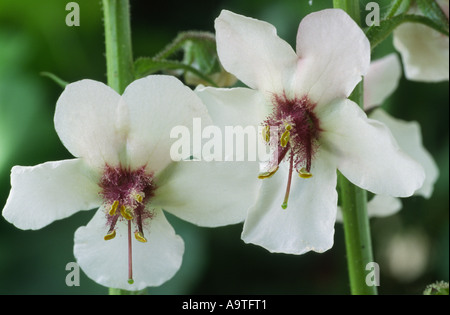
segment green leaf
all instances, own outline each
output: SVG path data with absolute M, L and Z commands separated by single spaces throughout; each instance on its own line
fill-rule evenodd
M 426 25 L 447 36 L 449 35 L 448 24 L 446 28 L 430 19 L 424 16 L 415 15 L 407 14 L 401 14 L 385 20 L 381 21 L 379 26 L 372 26 L 366 31 L 366 35 L 370 41 L 372 50 L 375 47 L 390 35 L 394 29 L 403 23 L 409 22 L 414 23 L 418 23 Z
M 449 22 L 447 17 L 435 0 L 416 0 L 419 8 L 423 15 L 428 18 L 441 27 L 448 30 L 449 26 Z
M 161 71 L 174 70 L 185 70 L 183 71 L 191 72 L 204 80 L 209 83 L 213 86 L 217 86 L 210 78 L 191 66 L 178 61 L 170 60 L 162 60 L 154 58 L 141 57 L 135 61 L 134 67 L 136 79 Z

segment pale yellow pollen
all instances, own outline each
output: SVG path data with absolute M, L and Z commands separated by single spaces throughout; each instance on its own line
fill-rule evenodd
M 136 201 L 140 203 L 142 203 L 144 196 L 143 198 L 143 193 L 142 195 L 137 193 L 133 195 L 133 196 L 135 200 Z
M 147 241 L 147 240 L 142 233 L 138 231 L 139 232 L 135 232 L 135 238 L 139 241 L 143 243 L 146 243 Z
M 283 133 L 280 139 L 280 143 L 282 147 L 286 147 L 287 143 L 288 144 L 290 140 L 290 132 L 287 128 Z
M 263 139 L 267 144 L 270 140 L 270 127 L 271 126 L 267 125 L 262 129 L 262 135 Z
M 130 220 L 134 218 L 133 217 L 128 207 L 125 207 L 123 204 L 120 209 L 121 214 L 126 220 Z
M 299 177 L 307 179 L 307 178 L 311 178 L 313 176 L 312 173 L 308 172 L 304 167 L 300 169 L 299 173 Z
M 111 206 L 110 211 L 109 209 L 109 214 L 110 216 L 114 216 L 118 207 L 119 203 L 118 199 L 117 201 L 116 199 Z
M 114 238 L 115 238 L 116 234 L 116 231 L 114 230 L 110 232 L 104 236 L 104 240 L 110 240 Z
M 277 171 L 279 167 L 278 166 L 278 165 L 274 167 L 270 170 L 266 172 L 260 173 L 258 176 L 259 179 L 264 179 L 269 178 L 274 175 Z

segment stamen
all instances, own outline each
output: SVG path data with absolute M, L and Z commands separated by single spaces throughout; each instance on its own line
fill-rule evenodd
M 124 206 L 123 204 L 120 209 L 121 215 L 127 220 L 132 220 L 133 218 L 133 217 L 130 211 L 129 212 L 129 208 Z
M 137 231 L 136 233 L 135 231 L 135 238 L 139 241 L 143 243 L 146 243 L 147 241 L 147 240 L 141 232 Z
M 132 244 L 131 239 L 131 221 L 128 221 L 128 282 L 129 284 L 133 284 L 134 282 L 133 278 L 132 263 Z
M 275 167 L 274 167 L 270 170 L 266 172 L 260 173 L 258 176 L 259 179 L 264 179 L 269 178 L 274 175 L 277 171 L 279 167 L 277 164 Z
M 299 172 L 299 177 L 304 178 L 304 179 L 311 178 L 313 176 L 312 173 L 308 172 L 306 168 L 304 167 L 302 167 Z
M 135 193 L 134 198 L 137 202 L 142 203 L 143 199 L 143 196 L 140 194 L 136 194 Z
M 117 201 L 116 199 L 111 206 L 110 211 L 109 209 L 109 214 L 110 216 L 114 216 L 118 207 L 119 203 L 118 199 Z
M 262 134 L 263 140 L 267 143 L 269 143 L 270 139 L 270 127 L 269 125 L 265 125 L 263 129 L 262 130 Z
M 110 231 L 104 236 L 104 239 L 105 241 L 110 240 L 114 238 L 115 238 L 116 234 L 116 231 L 114 230 Z
M 289 143 L 290 139 L 290 132 L 287 128 L 287 126 L 290 126 L 288 125 L 287 124 L 286 129 L 283 133 L 280 139 L 280 143 L 282 147 L 287 147 L 285 146 Z
M 284 203 L 280 206 L 284 209 L 286 209 L 288 205 L 288 202 L 290 191 L 292 177 L 293 167 L 293 155 L 291 151 L 290 160 L 290 165 L 288 177 L 288 181 L 285 196 L 283 202 Z

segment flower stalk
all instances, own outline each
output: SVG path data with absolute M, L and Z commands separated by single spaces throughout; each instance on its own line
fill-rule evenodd
M 125 89 L 134 79 L 133 62 L 130 25 L 129 0 L 103 0 L 104 21 L 105 33 L 106 56 L 107 72 L 107 81 L 108 85 L 121 94 Z
M 339 195 L 343 217 L 344 232 L 347 256 L 347 261 L 351 293 L 355 295 L 377 295 L 377 286 L 369 286 L 365 283 L 367 274 L 366 267 L 369 262 L 374 262 L 373 257 L 369 221 L 367 213 L 367 195 L 366 191 L 356 186 L 346 179 L 340 172 L 338 176 Z M 358 0 L 333 0 L 333 7 L 342 9 L 347 12 L 358 25 L 360 25 L 360 9 Z M 363 82 L 361 81 L 355 89 L 349 98 L 363 108 Z

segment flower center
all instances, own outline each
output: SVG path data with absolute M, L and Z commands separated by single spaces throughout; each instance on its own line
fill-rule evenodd
M 107 233 L 104 237 L 105 240 L 112 240 L 116 235 L 116 225 L 119 220 L 123 220 L 127 221 L 128 227 L 128 245 L 129 267 L 129 284 L 133 283 L 132 276 L 132 271 L 131 234 L 131 228 L 132 224 L 135 226 L 134 235 L 137 240 L 144 243 L 148 241 L 144 235 L 143 225 L 146 219 L 152 218 L 153 214 L 146 207 L 146 205 L 154 194 L 155 188 L 153 181 L 153 174 L 147 174 L 144 167 L 134 170 L 126 169 L 122 167 L 113 167 L 106 165 L 102 176 L 99 185 L 102 189 L 100 193 L 103 197 L 105 209 L 107 209 L 106 216 L 107 224 L 109 228 Z
M 289 159 L 289 174 L 288 182 L 282 208 L 286 210 L 290 189 L 292 172 L 293 174 L 294 168 L 301 178 L 308 178 L 312 177 L 311 169 L 313 157 L 318 147 L 318 139 L 320 131 L 319 120 L 314 112 L 316 104 L 311 102 L 307 96 L 291 99 L 284 95 L 275 95 L 273 99 L 274 109 L 273 113 L 264 121 L 264 126 L 262 136 L 271 148 L 274 154 L 267 171 L 260 174 L 258 177 L 262 179 L 271 177 L 278 169 L 281 162 L 285 159 Z

